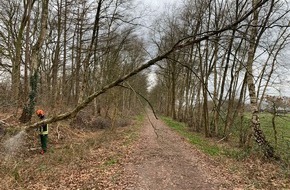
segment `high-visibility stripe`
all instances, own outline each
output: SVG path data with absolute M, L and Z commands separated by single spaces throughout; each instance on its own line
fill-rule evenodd
M 39 134 L 44 135 L 48 134 L 48 131 L 44 131 Z
M 44 131 L 43 128 L 43 126 L 40 127 L 40 134 L 43 135 L 47 135 L 48 134 L 48 124 L 46 124 L 46 128 L 47 130 Z

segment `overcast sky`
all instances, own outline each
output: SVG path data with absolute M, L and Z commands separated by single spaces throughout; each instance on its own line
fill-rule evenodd
M 150 26 L 150 21 L 151 21 L 155 20 L 157 15 L 162 14 L 170 5 L 174 4 L 174 7 L 178 7 L 176 6 L 184 1 L 182 0 L 136 0 L 136 2 L 140 1 L 139 5 L 143 3 L 144 7 L 148 7 L 151 11 L 147 18 L 143 18 L 146 23 L 145 25 Z M 279 77 L 276 77 L 276 81 L 277 83 L 274 88 L 269 87 L 267 91 L 268 94 L 273 95 L 282 95 L 290 96 L 290 77 L 286 77 L 284 76 L 289 76 L 288 71 L 285 70 L 285 73 L 281 73 Z M 151 78 L 150 83 L 151 82 L 153 86 L 155 82 L 155 78 L 152 74 L 150 77 Z M 146 29 L 144 28 L 143 32 L 145 32 L 143 35 L 145 34 L 146 36 Z M 286 57 L 290 57 L 290 54 Z M 155 53 L 151 52 L 153 56 L 153 54 Z M 142 4 L 141 7 L 143 7 Z M 289 1 L 290 1 L 290 0 L 286 0 Z
M 138 3 L 138 1 L 143 4 L 144 4 L 144 6 L 148 7 L 153 13 L 152 15 L 156 14 L 157 15 L 162 13 L 166 8 L 167 7 L 174 4 L 178 4 L 182 2 L 182 0 L 137 0 Z
M 137 12 L 139 12 L 144 15 L 141 16 L 141 24 L 145 26 L 147 26 L 141 30 L 143 37 L 147 38 L 146 37 L 146 34 L 148 37 L 148 32 L 151 30 L 148 28 L 151 28 L 153 23 L 159 16 L 159 15 L 163 13 L 167 10 L 168 11 L 172 5 L 176 6 L 175 5 L 180 3 L 184 1 L 182 0 L 135 0 L 135 3 L 139 4 L 136 6 L 138 7 Z
M 163 8 L 165 6 L 163 5 L 176 3 L 176 0 L 142 0 L 143 3 L 149 6 L 153 9 L 158 11 L 159 10 Z

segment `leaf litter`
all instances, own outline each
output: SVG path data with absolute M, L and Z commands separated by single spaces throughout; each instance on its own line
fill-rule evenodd
M 4 150 L 11 153 L 2 155 L 15 155 L 9 157 L 10 162 L 0 162 L 1 189 L 107 189 L 204 189 L 289 189 L 289 180 L 281 177 L 275 165 L 252 159 L 241 161 L 236 161 L 228 159 L 214 159 L 197 150 L 184 139 L 168 128 L 160 121 L 154 121 L 154 129 L 149 122 L 145 121 L 141 128 L 133 126 L 88 132 L 77 129 L 71 129 L 67 124 L 62 124 L 57 131 L 52 127 L 49 138 L 50 150 L 45 156 L 38 153 L 38 149 L 28 150 L 29 148 L 38 146 L 38 135 L 33 133 L 16 136 L 14 140 L 5 140 Z M 26 141 L 23 146 L 27 151 L 23 152 L 19 151 L 19 144 L 13 144 L 18 141 L 22 143 Z M 153 117 L 149 116 L 153 122 Z

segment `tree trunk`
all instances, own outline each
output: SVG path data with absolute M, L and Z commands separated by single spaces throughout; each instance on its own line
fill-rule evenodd
M 61 94 L 62 94 L 61 98 L 62 102 L 70 103 L 69 102 L 69 98 L 71 94 L 68 92 L 68 88 L 67 85 L 68 85 L 66 81 L 66 74 L 67 50 L 67 31 L 67 22 L 68 16 L 67 14 L 68 10 L 67 1 L 65 1 L 64 10 L 65 15 L 63 23 L 63 27 L 64 35 L 63 40 L 64 38 L 63 47 L 64 45 L 63 54 L 62 71 L 62 88 Z M 66 97 L 68 98 L 65 98 Z
M 50 105 L 54 108 L 56 104 L 57 106 L 58 93 L 59 95 L 58 88 L 59 84 L 58 79 L 58 73 L 60 62 L 60 56 L 61 36 L 63 31 L 62 26 L 62 15 L 61 17 L 62 11 L 62 1 L 60 1 L 59 4 L 57 11 L 58 11 L 57 16 L 57 34 L 56 45 L 54 53 L 52 60 L 52 88 L 50 100 Z
M 28 15 L 27 13 L 28 19 L 26 29 L 25 49 L 25 58 L 24 79 L 24 83 L 23 87 L 24 89 L 23 98 L 23 102 L 25 102 L 27 97 L 28 97 L 29 89 L 29 79 L 28 72 L 30 60 L 30 39 L 29 37 L 30 33 L 29 33 L 31 28 L 30 25 L 30 18 L 32 6 L 29 0 L 28 3 L 30 6 L 28 8 Z
M 256 38 L 258 31 L 257 32 L 258 20 L 258 10 L 255 10 L 253 16 L 252 24 L 253 26 L 250 31 L 250 44 L 248 53 L 247 68 L 247 81 L 250 99 L 251 108 L 252 114 L 251 125 L 255 139 L 258 144 L 262 149 L 263 152 L 266 157 L 271 158 L 269 157 L 274 157 L 274 150 L 273 148 L 266 139 L 263 132 L 260 128 L 259 110 L 258 109 L 256 92 L 253 73 L 253 65 L 256 47 Z M 257 0 L 252 0 L 253 7 L 257 4 Z
M 15 56 L 12 62 L 12 95 L 13 99 L 17 106 L 18 107 L 19 105 L 20 93 L 21 85 L 20 87 L 21 82 L 20 78 L 21 74 L 20 72 L 21 66 L 21 58 L 23 39 L 25 28 L 30 17 L 30 12 L 31 8 L 33 5 L 34 1 L 29 0 L 27 3 L 24 3 L 24 11 L 22 17 L 21 23 L 18 31 L 16 41 L 14 42 L 15 48 Z
M 27 122 L 31 121 L 32 115 L 34 111 L 36 100 L 37 91 L 38 73 L 38 69 L 40 65 L 39 62 L 39 57 L 40 51 L 46 36 L 47 27 L 48 11 L 48 4 L 49 0 L 42 0 L 42 7 L 41 22 L 41 26 L 40 33 L 38 39 L 36 43 L 32 48 L 31 58 L 32 72 L 30 84 L 31 86 L 31 90 L 29 94 L 29 100 L 28 104 L 25 105 L 23 109 L 22 114 L 19 120 L 23 123 L 27 123 Z

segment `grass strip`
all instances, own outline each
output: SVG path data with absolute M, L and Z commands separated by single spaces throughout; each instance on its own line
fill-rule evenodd
M 161 117 L 161 118 L 168 126 L 176 131 L 182 136 L 187 139 L 190 143 L 194 145 L 199 149 L 205 153 L 212 156 L 216 156 L 221 155 L 223 151 L 222 152 L 221 148 L 216 145 L 214 145 L 209 142 L 203 137 L 199 134 L 193 133 L 189 131 L 189 130 L 184 123 L 182 123 L 175 121 L 170 118 L 166 117 Z

